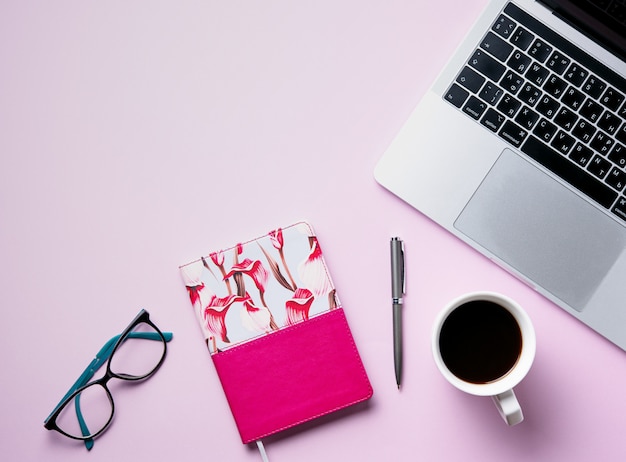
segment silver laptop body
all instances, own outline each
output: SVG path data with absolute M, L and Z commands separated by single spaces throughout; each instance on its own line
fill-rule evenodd
M 450 232 L 479 251 L 617 345 L 626 350 L 626 146 L 626 63 L 624 59 L 624 28 L 617 27 L 612 43 L 591 38 L 577 22 L 556 4 L 557 11 L 535 0 L 492 0 L 376 166 L 375 177 L 379 183 Z M 597 31 L 597 23 L 591 22 L 590 31 Z M 545 27 L 551 30 L 545 40 Z

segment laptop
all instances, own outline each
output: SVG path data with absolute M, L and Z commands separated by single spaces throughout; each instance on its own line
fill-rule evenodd
M 409 118 L 376 166 L 375 179 L 383 186 L 624 350 L 626 346 L 626 0 L 492 0 Z

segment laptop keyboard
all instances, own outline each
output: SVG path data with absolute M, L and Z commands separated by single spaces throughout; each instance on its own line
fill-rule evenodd
M 509 3 L 483 39 L 444 96 L 447 101 L 508 143 L 552 172 L 626 223 L 626 80 L 514 5 Z

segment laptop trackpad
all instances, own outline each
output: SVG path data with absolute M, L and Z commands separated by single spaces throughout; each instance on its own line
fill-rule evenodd
M 625 246 L 626 234 L 621 226 L 522 158 L 507 149 L 502 154 L 456 221 L 456 228 L 526 277 L 578 311 L 582 311 L 592 295 Z

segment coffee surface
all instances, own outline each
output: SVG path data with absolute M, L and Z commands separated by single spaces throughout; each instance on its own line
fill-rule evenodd
M 476 383 L 487 383 L 492 382 L 504 376 L 515 366 L 521 353 L 522 347 L 522 338 L 520 329 L 515 319 L 511 313 L 500 305 L 489 301 L 480 300 L 466 303 L 455 309 L 444 322 L 440 332 L 439 345 L 442 358 L 448 369 L 459 378 L 467 382 Z

